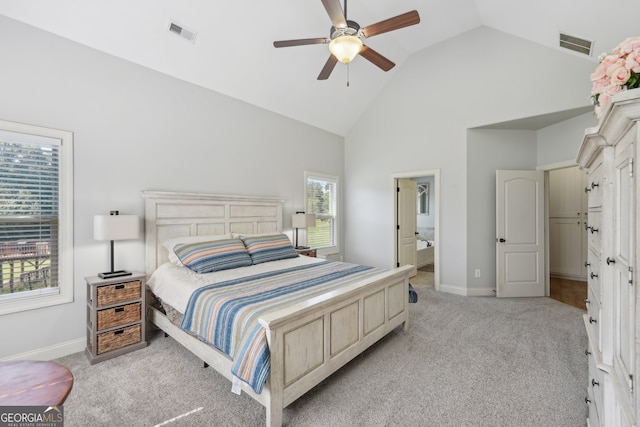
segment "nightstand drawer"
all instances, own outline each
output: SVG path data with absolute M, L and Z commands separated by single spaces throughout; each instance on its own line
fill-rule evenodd
M 117 326 L 135 322 L 141 320 L 141 303 L 135 303 L 97 311 L 97 330 L 102 330 Z
M 141 294 L 142 290 L 141 281 L 137 280 L 128 282 L 113 284 L 114 285 L 101 286 L 97 288 L 97 307 L 102 307 L 123 302 L 128 302 L 132 300 L 141 299 Z
M 97 354 L 100 354 L 137 343 L 141 341 L 141 324 L 137 324 L 128 327 L 116 330 L 98 334 L 97 337 Z

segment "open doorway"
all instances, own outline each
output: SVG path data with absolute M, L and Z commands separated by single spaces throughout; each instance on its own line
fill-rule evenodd
M 587 228 L 588 224 L 587 207 L 587 194 L 585 190 L 587 179 L 586 173 L 573 164 L 560 164 L 545 168 L 548 192 L 547 214 L 548 226 L 548 262 L 549 296 L 559 301 L 582 309 L 586 309 L 584 301 L 587 297 Z
M 433 169 L 393 174 L 394 226 L 396 230 L 394 241 L 394 265 L 402 265 L 404 258 L 412 259 L 411 263 L 416 265 L 416 276 L 410 280 L 424 282 L 439 292 L 440 287 L 440 271 L 439 267 L 440 253 L 439 207 L 440 195 L 440 169 Z M 400 181 L 408 179 L 415 182 L 415 213 L 411 218 L 402 213 L 402 208 L 399 204 L 398 190 Z M 403 231 L 415 227 L 415 253 L 410 257 L 406 257 L 406 250 L 403 254 Z

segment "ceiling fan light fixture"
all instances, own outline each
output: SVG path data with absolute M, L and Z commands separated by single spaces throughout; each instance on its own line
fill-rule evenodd
M 339 61 L 346 64 L 352 61 L 358 54 L 361 50 L 363 46 L 362 40 L 358 37 L 351 35 L 344 35 L 334 38 L 329 44 L 329 50 Z

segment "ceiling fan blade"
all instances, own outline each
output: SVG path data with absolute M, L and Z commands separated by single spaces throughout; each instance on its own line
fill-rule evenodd
M 338 61 L 336 57 L 335 56 L 331 54 L 317 78 L 319 80 L 325 80 L 329 77 Z
M 367 46 L 363 46 L 359 54 L 366 59 L 386 72 L 393 68 L 396 64 L 391 61 L 374 50 Z
M 370 37 L 387 32 L 413 25 L 418 24 L 420 21 L 419 13 L 415 10 L 408 12 L 379 22 L 365 27 L 362 30 L 365 37 Z
M 309 38 L 307 39 L 288 40 L 282 41 L 274 41 L 273 43 L 276 48 L 296 46 L 306 45 L 321 44 L 325 44 L 330 42 L 330 39 L 326 38 Z
M 340 0 L 321 0 L 329 16 L 333 26 L 337 28 L 343 28 L 347 26 L 345 15 L 342 8 L 340 4 Z

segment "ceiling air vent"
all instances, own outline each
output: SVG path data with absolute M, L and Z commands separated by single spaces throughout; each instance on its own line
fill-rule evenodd
M 591 53 L 593 42 L 588 40 L 562 33 L 560 33 L 559 46 L 591 57 Z
M 173 33 L 193 43 L 194 44 L 197 33 L 182 26 L 173 21 L 169 21 L 168 28 L 169 32 Z

